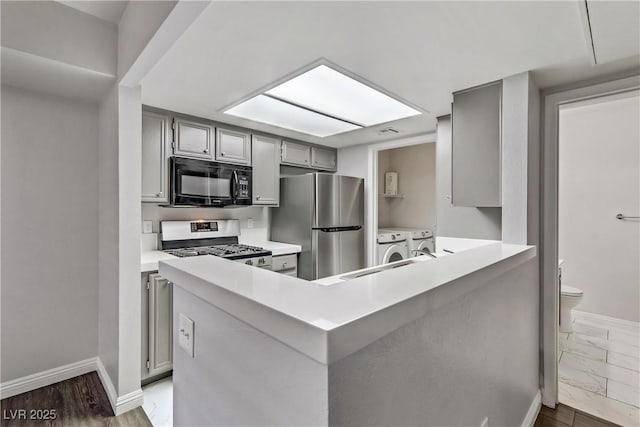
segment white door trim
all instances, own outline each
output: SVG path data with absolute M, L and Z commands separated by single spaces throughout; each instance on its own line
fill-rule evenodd
M 543 110 L 544 128 L 542 145 L 541 238 L 540 254 L 541 258 L 541 284 L 542 288 L 541 299 L 542 309 L 541 313 L 542 377 L 542 401 L 545 406 L 555 407 L 557 400 L 558 377 L 557 370 L 557 337 L 559 317 L 559 292 L 557 278 L 558 254 L 558 119 L 560 106 L 575 102 L 633 90 L 640 88 L 640 75 L 555 93 L 544 94 Z

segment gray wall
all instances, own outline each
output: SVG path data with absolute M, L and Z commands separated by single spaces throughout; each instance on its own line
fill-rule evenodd
M 98 234 L 99 269 L 98 273 L 99 289 L 99 342 L 98 355 L 117 390 L 118 384 L 118 330 L 119 322 L 118 311 L 119 299 L 118 285 L 119 281 L 118 272 L 118 168 L 118 91 L 115 84 L 99 107 L 99 185 L 98 189 L 99 199 Z
M 178 328 L 174 326 L 173 351 L 174 360 L 173 391 L 174 395 L 173 422 L 175 426 L 215 426 L 307 425 L 327 425 L 328 416 L 327 391 L 327 367 L 305 356 L 178 287 L 174 285 L 174 325 L 179 325 L 179 314 L 183 313 L 194 321 L 195 358 L 193 358 L 178 346 Z
M 2 224 L 2 326 L 1 381 L 7 381 L 96 356 L 98 349 L 98 159 L 98 110 L 96 106 L 28 92 L 3 86 L 2 91 Z
M 436 196 L 437 218 L 437 235 L 441 236 L 484 239 L 501 240 L 502 236 L 501 230 L 502 214 L 502 208 L 484 208 L 454 207 L 451 203 L 450 197 L 451 193 L 451 125 L 450 116 L 438 117 L 436 151 Z
M 488 417 L 490 426 L 520 426 L 539 389 L 538 366 L 539 343 L 538 336 L 538 276 L 537 263 L 534 259 L 494 278 L 479 288 L 376 341 L 363 349 L 331 365 L 329 371 L 329 425 L 378 426 L 480 426 L 484 417 Z

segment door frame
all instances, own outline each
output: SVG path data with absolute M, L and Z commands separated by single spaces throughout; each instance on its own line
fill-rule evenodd
M 541 335 L 542 357 L 541 365 L 542 383 L 542 398 L 544 406 L 555 407 L 558 400 L 558 368 L 557 353 L 559 314 L 559 287 L 557 273 L 558 255 L 558 185 L 559 167 L 558 163 L 559 153 L 558 141 L 559 133 L 559 111 L 561 106 L 576 102 L 640 89 L 640 75 L 633 76 L 566 90 L 543 93 L 542 114 L 544 118 L 542 147 L 541 212 L 541 243 L 540 248 L 541 264 L 540 268 L 541 286 Z

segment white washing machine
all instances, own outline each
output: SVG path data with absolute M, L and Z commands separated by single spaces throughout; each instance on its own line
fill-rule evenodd
M 428 229 L 396 227 L 397 228 L 379 230 L 380 233 L 400 233 L 404 234 L 408 244 L 409 256 L 411 257 L 421 255 L 418 253 L 412 251 L 428 251 L 434 254 L 435 250 L 435 239 L 432 231 Z
M 410 257 L 406 235 L 403 233 L 395 232 L 379 232 L 377 236 L 378 265 L 386 264 L 391 262 L 400 261 Z

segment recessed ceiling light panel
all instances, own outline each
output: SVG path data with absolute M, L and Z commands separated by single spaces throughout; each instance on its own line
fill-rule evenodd
M 324 137 L 361 128 L 358 126 L 350 123 L 335 119 L 263 95 L 258 95 L 226 111 L 225 113 L 252 120 L 288 129 L 319 137 Z
M 323 137 L 421 114 L 421 112 L 355 79 L 324 65 L 319 65 L 259 95 L 225 111 L 225 113 L 317 136 Z

